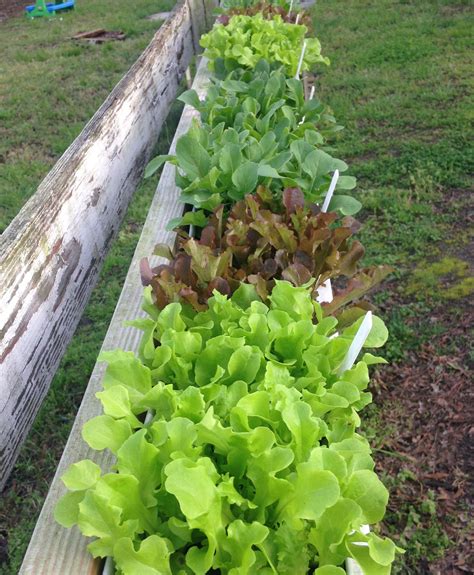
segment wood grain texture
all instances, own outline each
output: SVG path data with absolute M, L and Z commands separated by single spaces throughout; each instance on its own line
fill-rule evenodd
M 20 447 L 44 398 L 62 356 L 72 336 L 96 281 L 104 259 L 121 222 L 157 139 L 181 80 L 195 52 L 195 39 L 204 29 L 206 0 L 186 0 L 178 4 L 139 59 L 116 87 L 79 136 L 60 159 L 2 236 L 0 247 L 0 270 L 2 289 L 0 296 L 0 488 L 4 485 Z
M 54 522 L 53 511 L 58 498 L 66 492 L 60 478 L 70 464 L 85 458 L 93 459 L 105 473 L 113 463 L 113 458 L 110 453 L 92 451 L 81 438 L 81 428 L 86 421 L 102 412 L 99 401 L 95 397 L 95 393 L 100 390 L 105 367 L 103 364 L 96 364 L 60 463 L 38 521 L 19 575 L 95 575 L 99 573 L 99 562 L 94 562 L 86 550 L 87 539 L 82 536 L 77 528 L 65 529 Z M 124 327 L 123 322 L 143 316 L 141 309 L 142 291 L 139 269 L 139 262 L 142 257 L 150 256 L 156 243 L 168 242 L 171 246 L 175 238 L 175 233 L 166 231 L 166 224 L 171 218 L 181 215 L 184 206 L 179 200 L 179 191 L 175 185 L 175 168 L 167 163 L 164 168 L 146 221 L 131 264 L 120 298 L 101 350 L 109 350 L 120 348 L 133 351 L 137 350 L 141 334 L 138 330 L 130 327 Z M 193 86 L 201 95 L 205 93 L 208 80 L 207 61 L 201 60 Z M 186 105 L 170 150 L 175 150 L 177 138 L 187 130 L 196 112 Z M 159 257 L 151 261 L 154 266 L 159 262 Z

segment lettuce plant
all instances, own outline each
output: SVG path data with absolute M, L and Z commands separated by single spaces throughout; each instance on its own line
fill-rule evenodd
M 267 5 L 273 8 L 280 7 L 280 8 L 289 9 L 290 3 L 285 0 L 270 0 L 266 1 L 256 0 L 222 0 L 219 4 L 221 9 L 229 11 L 232 10 L 247 9 L 251 9 L 256 6 L 263 6 Z
M 226 12 L 218 17 L 217 22 L 224 25 L 228 24 L 232 16 L 239 15 L 253 16 L 259 13 L 266 19 L 272 19 L 278 14 L 284 22 L 295 24 L 298 18 L 299 23 L 306 26 L 308 30 L 312 30 L 312 21 L 311 14 L 304 10 L 298 9 L 290 12 L 289 9 L 290 4 L 286 2 L 274 3 L 263 0 L 249 3 L 237 2 L 229 5 L 225 2 L 221 6 L 228 9 Z
M 258 294 L 265 302 L 277 279 L 285 279 L 297 286 L 306 284 L 314 277 L 313 294 L 315 298 L 318 287 L 329 279 L 345 277 L 352 278 L 350 287 L 339 285 L 334 302 L 325 304 L 332 314 L 340 307 L 360 298 L 391 271 L 387 265 L 361 269 L 358 265 L 365 251 L 359 241 L 350 241 L 360 225 L 351 217 L 338 218 L 336 212 L 323 213 L 315 206 L 305 207 L 303 194 L 297 189 L 286 189 L 283 194 L 283 209 L 278 209 L 267 190 L 260 188 L 257 194 L 248 196 L 233 207 L 225 219 L 222 206 L 214 211 L 199 239 L 189 238 L 182 232 L 175 250 L 171 251 L 167 245 L 158 245 L 154 253 L 169 258 L 169 263 L 151 269 L 146 259 L 141 261 L 142 283 L 152 286 L 155 304 L 161 309 L 171 302 L 188 303 L 198 310 L 204 309 L 214 289 L 224 294 L 232 294 L 243 281 L 255 285 Z
M 251 286 L 244 286 L 230 299 L 216 292 L 205 312 L 185 310 L 175 302 L 160 312 L 151 308 L 152 317 L 135 323 L 145 331 L 139 357 L 121 350 L 102 355 L 108 363 L 102 392 L 97 393 L 105 413 L 84 424 L 83 437 L 94 450 L 110 449 L 117 457 L 114 473 L 104 474 L 90 459 L 73 464 L 62 478 L 69 491 L 59 502 L 54 515 L 66 527 L 77 524 L 84 535 L 95 538 L 88 548 L 95 557 L 113 556 L 121 575 L 202 574 L 216 572 L 225 574 L 337 575 L 346 556 L 354 557 L 363 567 L 365 575 L 388 575 L 397 549 L 391 540 L 360 533 L 361 524 L 378 522 L 383 516 L 389 494 L 374 472 L 368 444 L 355 430 L 359 422 L 357 411 L 369 402 L 367 365 L 381 360 L 367 353 L 354 367 L 340 374 L 338 370 L 358 327 L 357 323 L 337 333 L 337 319 L 323 317 L 319 306 L 313 302 L 308 289 L 278 281 L 267 305 L 260 301 Z M 366 344 L 370 347 L 383 345 L 387 333 L 382 323 L 377 320 Z
M 227 25 L 216 24 L 210 32 L 201 37 L 201 46 L 205 48 L 205 55 L 210 61 L 210 67 L 220 78 L 237 67 L 253 68 L 262 59 L 284 66 L 286 72 L 289 77 L 295 76 L 300 55 L 307 31 L 306 26 L 285 23 L 278 14 L 272 19 L 268 20 L 261 14 L 256 14 L 251 16 L 239 15 L 231 17 Z M 318 63 L 329 64 L 329 60 L 321 55 L 321 47 L 319 41 L 315 38 L 308 38 L 301 71 L 310 70 Z
M 333 172 L 337 169 L 341 172 L 347 171 L 347 163 L 333 157 L 312 142 L 312 130 L 305 133 L 304 138 L 291 141 L 289 129 L 286 125 L 280 125 L 261 136 L 255 137 L 247 130 L 238 131 L 234 128 L 225 128 L 222 123 L 210 130 L 195 120 L 188 132 L 179 139 L 176 146 L 176 155 L 158 156 L 148 170 L 149 176 L 167 160 L 177 166 L 176 182 L 182 191 L 180 200 L 196 208 L 211 211 L 221 204 L 228 205 L 240 200 L 250 193 L 254 192 L 259 185 L 265 185 L 280 202 L 284 188 L 297 187 L 301 189 L 307 201 L 317 203 L 322 201 L 327 192 Z M 338 210 L 345 215 L 352 215 L 360 209 L 361 204 L 351 196 L 335 194 L 329 208 Z M 341 175 L 337 184 L 337 190 L 349 190 L 355 187 L 355 178 Z
M 178 140 L 175 155 L 162 155 L 152 160 L 147 167 L 146 176 L 151 176 L 167 160 L 177 165 L 176 183 L 182 189 L 181 200 L 197 208 L 211 211 L 220 204 L 230 205 L 256 190 L 258 185 L 266 185 L 276 197 L 281 197 L 284 187 L 299 187 L 309 202 L 321 202 L 326 193 L 334 170 L 347 171 L 347 164 L 324 151 L 327 138 L 340 129 L 327 109 L 316 100 L 305 101 L 302 83 L 295 79 L 287 79 L 281 70 L 271 72 L 267 62 L 261 61 L 254 72 L 239 69 L 225 80 L 214 83 L 203 103 L 192 89 L 181 96 L 181 100 L 195 107 L 201 113 L 201 122 L 195 120 L 189 131 Z M 337 193 L 330 206 L 346 215 L 353 215 L 362 206 L 354 197 Z M 340 175 L 336 191 L 354 189 L 356 182 L 354 176 Z M 187 215 L 188 222 L 202 226 L 202 217 Z
M 189 90 L 177 98 L 199 110 L 202 124 L 211 129 L 223 123 L 225 128 L 232 127 L 239 131 L 248 130 L 255 138 L 260 139 L 270 130 L 280 131 L 284 128 L 288 130 L 290 141 L 311 136 L 311 143 L 322 145 L 336 132 L 341 130 L 343 126 L 338 126 L 330 110 L 316 99 L 306 100 L 302 82 L 294 78 L 287 78 L 282 69 L 271 70 L 268 62 L 262 59 L 253 70 L 239 68 L 230 73 L 225 80 L 212 79 L 205 100 L 201 102 L 195 90 Z

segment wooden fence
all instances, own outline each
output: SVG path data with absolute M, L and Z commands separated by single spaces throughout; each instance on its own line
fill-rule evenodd
M 211 21 L 212 0 L 183 0 L 175 8 L 141 56 L 112 92 L 82 132 L 57 163 L 2 236 L 0 247 L 0 272 L 2 289 L 0 296 L 0 489 L 4 486 L 22 444 L 47 392 L 60 360 L 76 328 L 109 248 L 118 231 L 132 195 L 136 188 L 176 94 L 182 77 L 198 47 L 199 38 Z
M 106 366 L 102 363 L 95 366 L 67 444 L 36 527 L 19 575 L 56 575 L 63 572 L 72 575 L 99 574 L 100 562 L 94 562 L 86 549 L 87 540 L 76 527 L 65 529 L 56 523 L 53 516 L 54 507 L 57 501 L 66 491 L 60 478 L 70 464 L 85 458 L 91 459 L 106 472 L 113 463 L 114 457 L 110 452 L 98 452 L 90 449 L 82 439 L 81 434 L 82 427 L 87 420 L 102 413 L 101 404 L 95 397 L 95 393 L 101 389 L 101 382 Z M 175 233 L 166 231 L 166 225 L 169 220 L 182 214 L 183 205 L 179 200 L 179 191 L 175 184 L 175 167 L 167 163 L 164 168 L 118 303 L 102 347 L 102 351 L 120 348 L 137 352 L 142 333 L 138 329 L 123 326 L 124 321 L 135 319 L 144 315 L 141 309 L 143 288 L 140 281 L 139 262 L 142 257 L 151 255 L 155 244 L 166 242 L 171 245 L 174 241 Z M 170 150 L 171 154 L 179 137 L 188 130 L 196 111 L 186 105 Z M 206 61 L 201 61 L 193 86 L 201 96 L 205 93 L 208 79 Z M 152 265 L 159 263 L 157 257 Z

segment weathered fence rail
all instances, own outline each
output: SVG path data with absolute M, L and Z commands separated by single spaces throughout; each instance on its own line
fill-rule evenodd
M 92 459 L 106 472 L 114 461 L 111 453 L 92 451 L 81 438 L 81 430 L 84 423 L 91 418 L 101 413 L 100 403 L 95 397 L 95 393 L 101 389 L 101 382 L 105 369 L 104 364 L 96 364 L 91 377 L 71 433 L 38 521 L 19 575 L 55 575 L 62 573 L 69 575 L 97 575 L 100 568 L 99 562 L 93 561 L 86 549 L 87 540 L 82 536 L 77 528 L 65 529 L 56 523 L 53 516 L 54 507 L 59 497 L 65 493 L 60 477 L 71 463 L 86 458 Z M 167 163 L 164 168 L 118 303 L 102 347 L 103 350 L 111 350 L 119 347 L 128 350 L 137 351 L 141 335 L 138 329 L 123 326 L 124 321 L 134 319 L 144 315 L 141 309 L 143 288 L 140 281 L 139 262 L 142 257 L 151 255 L 155 244 L 165 242 L 172 244 L 176 233 L 166 231 L 166 224 L 172 218 L 181 215 L 184 206 L 179 200 L 179 191 L 175 185 L 175 167 Z M 195 111 L 186 105 L 171 146 L 173 152 L 177 140 L 189 127 Z M 193 86 L 201 94 L 205 93 L 208 75 L 206 61 L 201 61 Z
M 0 246 L 1 293 L 0 298 L 0 490 L 4 485 L 22 443 L 44 398 L 62 356 L 76 328 L 109 247 L 118 230 L 132 195 L 141 177 L 184 73 L 197 49 L 199 38 L 211 18 L 210 0 L 185 0 L 178 4 L 139 59 L 119 83 L 82 132 L 60 159 L 2 236 Z

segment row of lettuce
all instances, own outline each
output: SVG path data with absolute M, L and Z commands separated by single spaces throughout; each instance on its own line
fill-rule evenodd
M 340 369 L 369 304 L 359 299 L 390 271 L 387 267 L 360 268 L 363 247 L 353 236 L 360 226 L 352 216 L 361 206 L 352 196 L 339 193 L 355 187 L 354 177 L 341 175 L 328 214 L 319 210 L 334 171 L 346 172 L 346 163 L 334 157 L 331 145 L 340 128 L 328 108 L 315 99 L 306 100 L 302 82 L 296 75 L 303 42 L 307 43 L 301 68 L 306 71 L 327 60 L 321 56 L 319 42 L 283 8 L 260 3 L 223 14 L 210 33 L 201 38 L 213 74 L 203 102 L 192 89 L 180 97 L 199 112 L 199 117 L 178 141 L 175 155 L 156 158 L 148 168 L 149 176 L 166 161 L 174 163 L 183 202 L 194 209 L 169 225 L 179 228 L 176 249 L 161 245 L 155 251 L 170 261 L 153 269 L 146 259 L 141 266 L 146 317 L 132 322 L 143 334 L 138 354 L 118 350 L 101 355 L 108 365 L 99 397 L 104 413 L 84 424 L 83 437 L 93 450 L 109 450 L 117 457 L 113 472 L 104 474 L 95 463 L 88 459 L 72 465 L 62 478 L 68 490 L 56 507 L 56 519 L 67 528 L 77 524 L 83 535 L 95 538 L 88 548 L 94 557 L 112 557 L 118 575 L 222 574 L 343 575 L 346 557 L 354 557 L 366 575 L 387 575 L 398 549 L 391 540 L 361 529 L 383 519 L 389 494 L 375 473 L 369 444 L 357 430 L 360 425 L 359 411 L 371 402 L 368 366 L 385 361 L 367 352 L 349 369 Z M 365 347 L 380 348 L 388 336 L 382 321 L 376 316 Z M 330 278 L 338 287 L 331 302 L 317 303 L 318 288 Z

